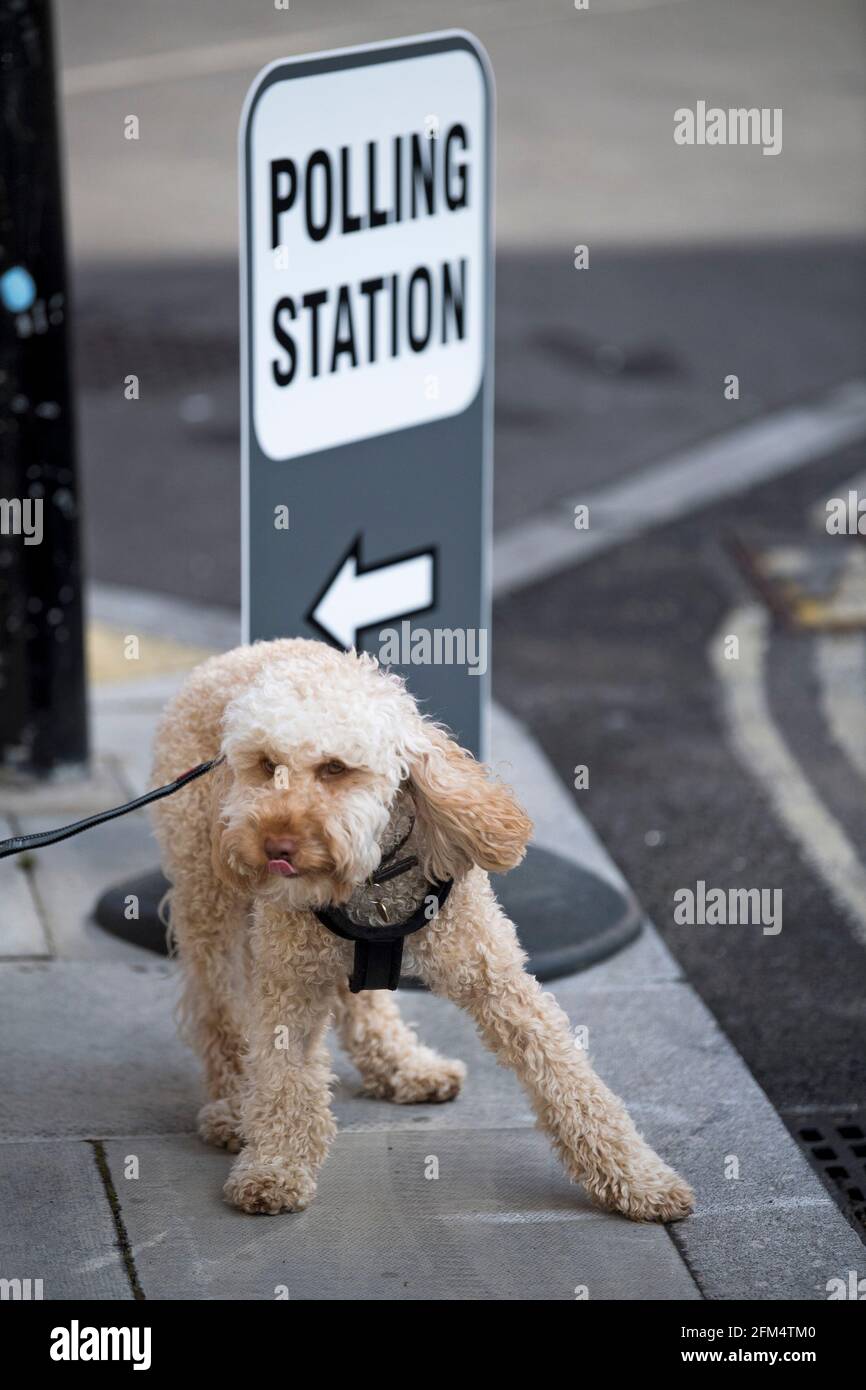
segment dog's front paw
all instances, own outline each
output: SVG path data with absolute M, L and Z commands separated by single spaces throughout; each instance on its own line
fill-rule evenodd
M 597 1194 L 604 1205 L 636 1221 L 671 1222 L 685 1218 L 694 1208 L 694 1193 L 687 1183 L 672 1169 L 652 1154 L 652 1160 L 642 1164 L 633 1172 L 619 1176 Z
M 441 1103 L 452 1100 L 458 1095 L 466 1075 L 466 1067 L 461 1061 L 443 1058 L 431 1053 L 430 1057 L 405 1063 L 386 1077 L 369 1081 L 365 1087 L 365 1093 L 371 1096 L 389 1100 L 397 1104 Z
M 205 1104 L 199 1112 L 197 1119 L 198 1133 L 205 1142 L 237 1154 L 244 1145 L 239 1116 L 226 1099 L 219 1099 Z
M 278 1160 L 251 1160 L 244 1156 L 237 1160 L 223 1189 L 226 1200 L 242 1211 L 253 1214 L 273 1214 L 302 1211 L 315 1196 L 315 1181 Z

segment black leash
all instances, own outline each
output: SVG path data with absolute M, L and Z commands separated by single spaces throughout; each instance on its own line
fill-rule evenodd
M 110 820 L 131 812 L 162 798 L 173 794 L 211 770 L 224 760 L 221 756 L 190 769 L 171 783 L 151 791 L 121 806 L 97 813 L 87 818 L 60 828 L 13 837 L 0 842 L 0 859 L 23 851 L 39 849 L 57 843 Z

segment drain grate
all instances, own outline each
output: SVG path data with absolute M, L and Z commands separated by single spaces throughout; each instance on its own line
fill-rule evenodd
M 862 1230 L 866 1232 L 866 1112 L 847 1112 L 843 1118 L 838 1114 L 820 1113 L 808 1116 L 788 1117 L 788 1123 L 813 1166 L 840 1202 L 848 1218 Z

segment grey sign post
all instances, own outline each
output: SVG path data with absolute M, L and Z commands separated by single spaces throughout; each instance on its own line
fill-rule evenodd
M 448 33 L 274 63 L 260 74 L 249 93 L 241 123 L 243 507 L 243 621 L 245 641 L 297 634 L 370 651 L 405 677 L 424 708 L 448 724 L 462 743 L 484 756 L 488 674 L 492 350 L 492 82 L 486 56 L 470 35 Z

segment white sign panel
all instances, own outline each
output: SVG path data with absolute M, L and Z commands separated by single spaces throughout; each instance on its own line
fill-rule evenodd
M 477 55 L 462 47 L 369 66 L 348 67 L 273 83 L 257 92 L 249 120 L 250 215 L 247 229 L 248 293 L 252 296 L 251 387 L 252 424 L 259 447 L 267 458 L 285 460 L 464 412 L 478 392 L 485 361 L 486 173 L 485 80 Z

